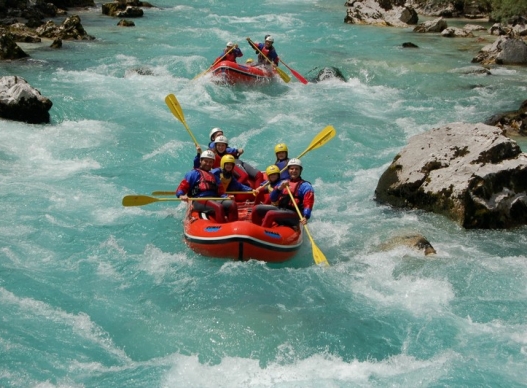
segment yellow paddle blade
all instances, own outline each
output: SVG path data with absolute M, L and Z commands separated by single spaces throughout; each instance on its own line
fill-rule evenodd
M 326 258 L 322 252 L 317 246 L 314 241 L 308 229 L 307 225 L 304 225 L 304 229 L 306 232 L 311 242 L 313 255 L 313 258 L 316 264 L 319 265 L 330 266 Z M 296 210 L 300 219 L 304 218 L 301 212 L 289 187 L 286 185 L 286 189 Z
M 191 137 L 195 145 L 197 146 L 199 145 L 196 139 L 187 124 L 184 117 L 183 111 L 177 99 L 174 94 L 170 94 L 165 97 L 165 102 L 173 114 L 184 126 L 187 131 Z
M 276 68 L 275 66 L 276 70 L 281 78 L 285 83 L 289 83 L 291 80 L 291 79 L 288 74 L 284 72 L 284 71 L 277 67 Z
M 330 140 L 336 135 L 336 131 L 333 126 L 329 125 L 330 126 L 327 126 L 314 138 L 310 144 L 303 153 L 302 153 L 297 157 L 299 158 L 306 154 L 308 152 L 312 150 L 320 147 L 325 144 Z
M 183 112 L 181 107 L 175 95 L 174 94 L 170 94 L 166 96 L 165 101 L 166 104 L 169 108 L 175 117 L 180 121 L 185 124 L 185 120 Z
M 309 238 L 311 242 L 312 248 L 313 258 L 316 265 L 323 266 L 329 266 L 329 263 L 326 258 L 322 251 L 321 251 L 315 243 L 307 227 L 307 225 L 304 225 L 304 229 L 308 235 Z

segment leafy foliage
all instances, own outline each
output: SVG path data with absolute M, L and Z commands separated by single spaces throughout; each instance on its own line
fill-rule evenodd
M 527 16 L 527 0 L 492 0 L 492 13 L 491 18 L 496 21 L 505 22 L 510 18 L 514 16 Z

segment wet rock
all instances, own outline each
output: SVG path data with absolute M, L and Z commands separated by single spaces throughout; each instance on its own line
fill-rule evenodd
M 411 42 L 406 42 L 402 44 L 402 47 L 405 48 L 417 48 L 419 47 L 415 44 Z
M 481 63 L 485 65 L 493 64 L 504 65 L 527 65 L 527 45 L 521 38 L 508 36 L 499 36 L 495 42 L 482 48 L 472 60 L 473 63 Z
M 323 67 L 323 68 L 319 70 L 317 76 L 311 79 L 311 82 L 315 82 L 314 83 L 327 80 L 337 79 L 345 82 L 346 80 L 344 76 L 340 70 L 336 67 Z
M 507 136 L 527 136 L 527 99 L 521 105 L 519 109 L 515 111 L 504 112 L 496 114 L 491 117 L 485 121 L 486 124 L 491 125 L 497 126 L 503 129 Z
M 516 142 L 504 136 L 502 129 L 484 124 L 453 123 L 410 138 L 409 143 L 395 158 L 379 180 L 375 193 L 376 201 L 398 207 L 418 208 L 447 216 L 466 228 L 509 228 L 527 224 L 527 155 L 522 153 Z
M 20 121 L 33 124 L 44 123 L 49 123 L 50 119 L 49 112 L 52 106 L 52 102 L 47 98 L 42 96 L 38 90 L 30 86 L 25 79 L 15 76 L 6 76 L 0 78 L 0 117 L 11 120 Z
M 410 6 L 406 5 L 404 1 L 392 0 L 348 0 L 345 4 L 347 7 L 346 15 L 344 22 L 348 24 L 365 24 L 381 26 L 407 27 L 410 24 L 417 24 L 418 20 L 417 12 Z
M 117 24 L 118 26 L 127 27 L 131 27 L 135 26 L 135 23 L 132 21 L 127 20 L 125 19 L 121 19 Z
M 15 42 L 14 37 L 9 33 L 0 33 L 0 60 L 11 60 L 23 58 L 30 56 L 24 52 Z
M 423 235 L 416 233 L 412 233 L 408 234 L 405 234 L 393 236 L 380 246 L 381 251 L 388 251 L 396 248 L 402 246 L 411 248 L 417 251 L 421 252 L 426 256 L 436 254 L 436 251 L 431 244 Z
M 442 17 L 433 20 L 427 21 L 425 22 L 420 24 L 413 29 L 414 32 L 421 33 L 440 33 L 445 29 L 448 27 L 447 23 Z

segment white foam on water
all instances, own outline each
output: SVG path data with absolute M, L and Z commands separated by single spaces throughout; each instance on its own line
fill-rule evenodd
M 304 359 L 295 359 L 287 363 L 270 363 L 263 367 L 258 360 L 247 359 L 232 357 L 225 357 L 218 365 L 205 365 L 200 363 L 197 356 L 188 356 L 174 355 L 172 361 L 174 365 L 164 377 L 161 386 L 166 387 L 182 386 L 189 387 L 298 387 L 341 387 L 351 385 L 361 387 L 369 387 L 374 382 L 396 386 L 420 386 L 434 383 L 442 376 L 447 373 L 451 363 L 457 358 L 457 354 L 448 352 L 427 360 L 419 360 L 413 357 L 404 355 L 393 356 L 386 360 L 380 361 L 361 361 L 355 360 L 347 362 L 338 357 L 325 354 L 317 354 Z
M 30 298 L 18 297 L 13 293 L 0 286 L 0 304 L 15 306 L 21 314 L 38 317 L 59 326 L 69 326 L 75 334 L 82 338 L 95 344 L 120 360 L 127 363 L 130 360 L 124 351 L 115 346 L 107 332 L 93 322 L 87 314 L 80 312 L 77 314 L 70 313 L 54 307 L 44 302 Z

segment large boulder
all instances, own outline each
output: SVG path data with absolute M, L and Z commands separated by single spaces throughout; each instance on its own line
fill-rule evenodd
M 52 106 L 52 102 L 47 98 L 42 96 L 38 90 L 30 86 L 25 79 L 15 76 L 0 77 L 0 117 L 7 119 L 35 124 L 42 123 L 49 123 L 50 119 L 49 111 Z
M 454 123 L 410 138 L 409 143 L 395 158 L 379 180 L 375 193 L 377 201 L 399 207 L 415 208 L 446 215 L 466 228 L 508 228 L 527 224 L 527 155 L 522 152 L 516 142 L 504 136 L 500 128 L 480 123 L 476 124 Z
M 412 7 L 404 5 L 404 1 L 399 0 L 348 0 L 345 4 L 347 7 L 347 13 L 344 22 L 350 24 L 367 24 L 381 26 L 406 27 L 410 24 L 417 24 L 418 20 L 418 15 Z
M 94 40 L 95 38 L 87 33 L 81 23 L 81 18 L 77 15 L 72 15 L 64 20 L 62 24 L 58 27 L 53 21 L 49 21 L 36 29 L 38 36 L 52 39 L 71 40 Z
M 15 42 L 13 35 L 9 33 L 0 33 L 0 60 L 10 60 L 24 58 L 30 56 L 24 52 Z
M 472 59 L 472 63 L 481 63 L 485 65 L 491 64 L 506 65 L 527 65 L 527 44 L 520 38 L 507 35 L 498 37 L 494 43 L 487 45 L 480 50 L 476 57 Z

